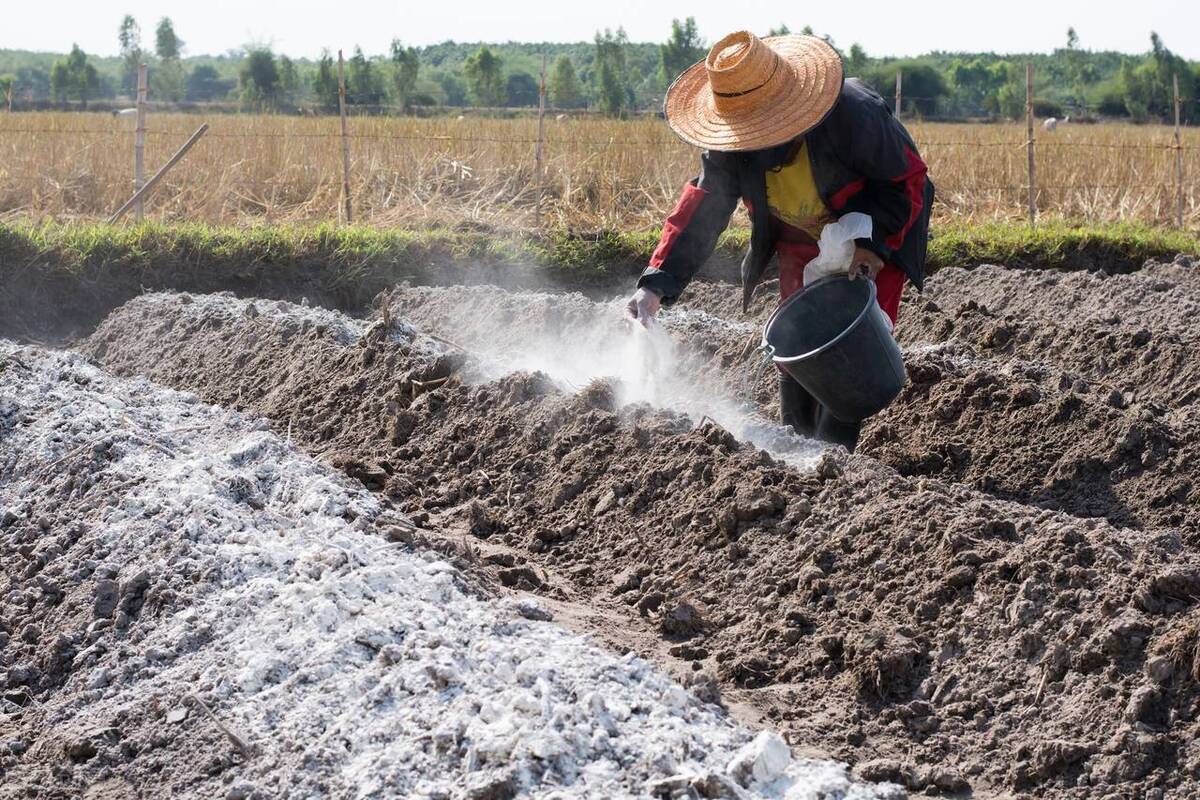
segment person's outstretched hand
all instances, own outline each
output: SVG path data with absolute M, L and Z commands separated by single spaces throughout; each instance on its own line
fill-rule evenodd
M 628 302 L 626 309 L 628 317 L 639 322 L 644 326 L 649 325 L 655 318 L 661 305 L 661 299 L 659 295 L 647 288 L 639 288 Z

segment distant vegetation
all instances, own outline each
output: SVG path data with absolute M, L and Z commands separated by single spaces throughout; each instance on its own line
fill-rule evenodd
M 426 106 L 531 107 L 538 103 L 539 73 L 546 58 L 549 104 L 558 109 L 589 108 L 613 116 L 658 109 L 671 78 L 703 56 L 707 44 L 692 18 L 674 21 L 664 43 L 630 43 L 623 29 L 599 31 L 591 43 L 446 43 L 414 48 L 395 40 L 386 54 L 365 54 L 360 48 L 346 49 L 348 101 L 355 106 L 396 113 Z M 1024 63 L 1034 63 L 1037 113 L 1042 116 L 1125 117 L 1138 121 L 1169 118 L 1171 110 L 1171 78 L 1178 74 L 1186 119 L 1200 121 L 1200 65 L 1172 54 L 1157 34 L 1151 34 L 1149 51 L 1141 55 L 1085 50 L 1072 28 L 1065 33 L 1063 46 L 1050 54 L 936 53 L 906 60 L 870 55 L 856 44 L 841 49 L 850 75 L 861 76 L 891 100 L 897 70 L 903 71 L 904 112 L 933 119 L 1014 118 L 1024 113 Z M 258 110 L 337 109 L 336 55 L 327 50 L 313 57 L 290 57 L 255 44 L 218 56 L 185 56 L 185 45 L 168 17 L 156 24 L 152 47 L 144 43 L 140 24 L 128 14 L 115 29 L 120 56 L 91 57 L 74 45 L 66 55 L 0 49 L 0 102 L 85 107 L 96 100 L 110 102 L 134 96 L 138 63 L 151 64 L 151 99 L 172 102 L 221 102 Z M 786 25 L 765 33 L 790 32 Z

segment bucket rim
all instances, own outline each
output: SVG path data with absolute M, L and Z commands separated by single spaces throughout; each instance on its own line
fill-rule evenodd
M 864 307 L 851 323 L 844 328 L 837 336 L 824 344 L 805 353 L 787 357 L 772 355 L 773 362 L 779 364 L 794 363 L 814 357 L 832 348 L 840 342 L 861 323 L 877 301 L 877 288 L 874 279 L 864 276 L 858 280 L 866 280 L 868 284 L 868 298 Z M 781 314 L 808 291 L 818 286 L 838 280 L 850 280 L 848 276 L 839 274 L 819 279 L 791 296 L 772 313 L 763 327 L 762 338 L 762 347 L 770 348 L 767 335 L 772 325 Z

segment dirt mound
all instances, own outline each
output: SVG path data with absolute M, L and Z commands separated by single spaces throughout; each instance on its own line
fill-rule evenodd
M 1069 326 L 1050 324 L 1035 317 L 996 313 L 972 300 L 948 309 L 930 298 L 907 305 L 900 333 L 901 342 L 911 347 L 929 343 L 955 342 L 969 345 L 985 357 L 996 361 L 1010 359 L 1054 366 L 1071 372 L 1097 387 L 1122 395 L 1114 400 L 1122 404 L 1143 403 L 1169 418 L 1177 418 L 1182 422 L 1194 417 L 1200 396 L 1200 364 L 1194 354 L 1200 351 L 1200 331 L 1161 332 L 1133 323 L 1118 324 L 1092 320 Z
M 725 319 L 749 322 L 760 327 L 768 318 L 777 305 L 779 296 L 778 279 L 764 280 L 756 287 L 749 310 L 742 312 L 742 287 L 728 283 L 696 280 L 689 285 L 675 308 L 691 308 L 700 309 Z
M 969 348 L 947 345 L 934 350 L 907 350 L 908 383 L 895 403 L 867 424 L 860 450 L 889 464 L 905 475 L 935 475 L 970 484 L 990 494 L 1085 517 L 1105 517 L 1119 524 L 1140 527 L 1178 526 L 1194 539 L 1200 529 L 1200 430 L 1189 435 L 1167 423 L 1158 407 L 1127 404 L 1122 394 L 1037 364 L 1011 359 L 995 361 L 978 357 Z
M 911 381 L 895 404 L 868 424 L 860 450 L 910 475 L 936 475 L 970 484 L 990 494 L 1082 516 L 1104 516 L 1123 526 L 1200 525 L 1196 492 L 1200 491 L 1200 426 L 1171 422 L 1162 403 L 1137 401 L 1137 394 L 1042 361 L 1028 362 L 993 345 L 979 352 L 960 343 L 980 341 L 982 347 L 1015 340 L 980 307 L 966 303 L 957 316 L 944 313 L 933 301 L 919 301 L 907 310 L 901 327 L 907 340 L 933 339 L 954 344 L 932 350 L 926 345 L 909 345 L 907 357 Z M 555 356 L 567 355 L 569 379 L 581 386 L 612 346 L 620 314 L 619 302 L 597 305 L 577 295 L 508 293 L 492 289 L 400 289 L 393 294 L 392 313 L 491 358 L 495 376 L 512 369 L 564 370 Z M 697 307 L 664 311 L 661 322 L 675 340 L 679 371 L 699 384 L 754 403 L 764 418 L 777 414 L 776 375 L 770 368 L 755 382 L 758 360 L 751 354 L 759 330 L 753 323 L 731 323 Z M 1161 367 L 1131 368 L 1126 383 L 1162 375 L 1161 394 L 1183 391 L 1174 372 Z M 1113 363 L 1155 364 L 1123 350 Z M 1043 323 L 1011 328 L 1029 333 L 1062 329 Z M 719 298 L 720 290 L 710 284 L 700 292 L 707 299 Z M 1169 360 L 1183 360 L 1186 347 L 1178 346 Z
M 868 777 L 897 779 L 916 789 L 958 791 L 966 786 L 1063 796 L 1197 790 L 1200 772 L 1194 713 L 1200 690 L 1184 659 L 1195 632 L 1195 602 L 1200 596 L 1200 562 L 1177 533 L 1138 531 L 1007 502 L 940 480 L 908 478 L 868 458 L 825 455 L 813 472 L 792 470 L 713 425 L 642 407 L 616 408 L 614 387 L 597 383 L 576 394 L 564 393 L 544 376 L 520 374 L 473 386 L 458 382 L 458 361 L 383 323 L 350 343 L 295 318 L 302 310 L 154 295 L 134 301 L 109 318 L 87 345 L 102 362 L 271 416 L 296 439 L 382 491 L 419 521 L 436 520 L 478 540 L 484 563 L 506 584 L 589 601 L 596 609 L 633 607 L 672 652 L 777 719 L 795 741 L 832 750 Z
M 753 323 L 728 320 L 697 308 L 666 309 L 660 316 L 662 332 L 648 333 L 624 320 L 624 298 L 598 304 L 578 294 L 506 292 L 490 287 L 423 288 L 397 287 L 390 297 L 392 318 L 407 320 L 423 331 L 449 338 L 478 358 L 480 370 L 472 379 L 493 379 L 515 371 L 546 371 L 564 385 L 578 389 L 597 377 L 618 377 L 619 402 L 643 402 L 688 412 L 694 419 L 711 418 L 743 439 L 780 454 L 796 450 L 801 462 L 822 448 L 796 441 L 777 426 L 777 377 L 771 369 L 759 373 L 760 361 L 752 355 L 760 340 L 759 328 Z
M 955 268 L 939 270 L 932 278 L 925 294 L 943 307 L 950 308 L 972 301 L 997 313 L 1038 319 L 1045 323 L 1071 328 L 1090 322 L 1099 322 L 1116 327 L 1146 328 L 1156 333 L 1194 333 L 1200 316 L 1200 266 L 1189 257 L 1181 257 L 1176 263 L 1164 264 L 1147 263 L 1141 270 L 1126 274 L 1113 274 L 1097 271 L 1066 272 L 1038 270 L 1014 270 L 996 266 L 985 266 L 969 270 Z
M 72 798 L 479 797 L 553 796 L 570 798 L 695 795 L 773 799 L 800 794 L 895 799 L 896 789 L 851 783 L 842 764 L 794 758 L 777 734 L 747 731 L 640 659 L 610 654 L 548 622 L 551 615 L 537 600 L 493 597 L 441 559 L 396 545 L 412 528 L 356 483 L 305 456 L 256 421 L 142 381 L 118 381 L 71 355 L 0 345 L 0 499 L 5 509 L 0 540 L 0 668 L 0 798 Z M 82 520 L 68 542 L 55 534 Z
M 907 351 L 910 383 L 896 403 L 869 423 L 859 449 L 909 475 L 936 475 L 967 483 L 991 494 L 1083 516 L 1103 516 L 1125 526 L 1174 526 L 1200 531 L 1200 401 L 1200 334 L 1183 324 L 1200 301 L 1191 266 L 1154 264 L 1131 276 L 991 269 L 942 270 L 932 277 L 923 297 L 910 294 L 902 310 L 898 334 Z M 732 288 L 707 283 L 684 301 L 700 308 L 725 309 L 738 293 Z M 760 384 L 754 398 L 768 414 L 774 407 L 771 385 Z M 1002 314 L 982 304 L 999 303 Z M 1165 330 L 1143 321 L 1157 319 Z M 1100 308 L 1096 297 L 1109 299 Z M 719 331 L 707 336 L 719 342 Z

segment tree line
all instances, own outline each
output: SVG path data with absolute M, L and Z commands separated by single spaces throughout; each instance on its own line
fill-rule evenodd
M 593 109 L 615 117 L 660 108 L 665 89 L 677 74 L 704 57 L 707 45 L 693 18 L 673 21 L 667 38 L 661 43 L 633 43 L 623 29 L 600 31 L 587 43 L 509 43 L 500 45 L 447 42 L 419 48 L 394 40 L 386 53 L 369 55 L 356 46 L 345 63 L 347 99 L 353 106 L 395 113 L 427 106 L 531 107 L 538 104 L 540 76 L 545 57 L 548 103 L 558 109 Z M 1023 115 L 1025 101 L 1024 72 L 1027 60 L 1035 64 L 1035 109 L 1041 116 L 1126 117 L 1140 121 L 1171 116 L 1171 79 L 1178 75 L 1186 119 L 1199 119 L 1200 66 L 1171 52 L 1156 33 L 1150 34 L 1150 51 L 1138 56 L 1082 49 L 1075 29 L 1067 30 L 1064 46 L 1051 53 L 1012 56 L 937 52 L 909 60 L 869 56 L 858 43 L 842 51 L 849 75 L 861 77 L 891 101 L 897 70 L 903 74 L 904 113 L 933 118 L 1014 118 Z M 334 111 L 338 104 L 337 61 L 328 49 L 314 59 L 278 55 L 265 45 L 251 44 L 222 56 L 183 57 L 185 45 L 168 17 L 160 19 L 154 29 L 153 47 L 144 46 L 139 22 L 127 14 L 117 27 L 118 57 L 95 58 L 75 46 L 62 57 L 0 50 L 0 92 L 11 102 L 13 97 L 86 105 L 91 100 L 135 97 L 137 65 L 150 63 L 150 95 L 156 101 L 232 102 L 249 109 L 290 110 L 304 106 Z M 772 35 L 791 32 L 784 25 L 764 33 Z

